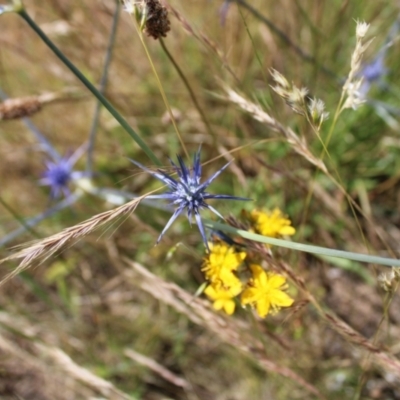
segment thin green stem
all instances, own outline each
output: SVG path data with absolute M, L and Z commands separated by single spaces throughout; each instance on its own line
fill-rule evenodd
M 241 7 L 240 8 L 238 3 L 238 9 L 245 28 L 246 30 L 247 35 L 248 35 L 252 45 L 257 61 L 260 67 L 260 70 L 265 84 L 268 85 L 268 81 L 267 77 L 265 73 L 265 69 L 262 62 L 261 58 L 255 44 L 253 36 L 250 31 L 246 20 L 243 14 Z
M 341 96 L 337 107 L 335 113 L 334 118 L 329 130 L 325 144 L 324 148 L 320 156 L 321 159 L 323 160 L 325 153 L 328 153 L 328 147 L 334 131 L 338 120 L 338 118 L 342 111 L 342 106 L 344 99 L 345 94 L 343 90 L 342 91 Z
M 42 40 L 57 56 L 71 71 L 102 104 L 119 123 L 124 129 L 136 142 L 147 155 L 153 163 L 160 166 L 162 164 L 157 157 L 138 134 L 132 129 L 128 123 L 106 98 L 101 93 L 59 49 L 47 36 L 34 21 L 24 9 L 19 9 L 18 13 L 38 35 Z
M 165 53 L 176 70 L 178 74 L 185 86 L 192 100 L 192 101 L 208 131 L 209 135 L 215 138 L 215 135 L 212 129 L 204 112 L 201 107 L 193 90 L 189 82 L 181 69 L 179 65 L 175 60 L 167 48 L 163 39 L 161 37 L 159 40 L 162 48 Z
M 148 59 L 154 75 L 156 79 L 158 87 L 166 107 L 179 140 L 187 158 L 190 158 L 181 134 L 176 123 L 171 107 L 167 98 L 157 71 L 155 67 L 143 36 L 142 30 L 138 23 L 136 22 L 135 27 Z
M 107 83 L 108 79 L 108 73 L 111 62 L 112 54 L 115 42 L 117 30 L 118 23 L 120 14 L 120 4 L 119 0 L 116 0 L 116 2 L 111 31 L 105 57 L 102 75 L 101 78 L 99 88 L 100 93 L 103 94 L 106 88 Z M 101 102 L 97 100 L 92 123 L 90 130 L 89 137 L 89 143 L 87 153 L 87 159 L 86 170 L 89 174 L 93 174 L 93 155 L 95 142 L 100 116 L 101 106 Z
M 314 254 L 317 254 L 329 257 L 343 258 L 366 263 L 377 264 L 392 267 L 400 267 L 400 259 L 392 259 L 384 257 L 374 256 L 358 253 L 344 251 L 326 248 L 312 245 L 308 245 L 280 239 L 273 238 L 253 233 L 235 228 L 225 224 L 208 220 L 204 220 L 204 225 L 209 228 L 235 234 L 249 240 L 282 247 Z
M 13 217 L 16 220 L 22 225 L 22 232 L 26 232 L 27 231 L 31 233 L 34 236 L 38 238 L 40 237 L 38 233 L 34 231 L 34 229 L 27 223 L 26 223 L 25 219 L 18 214 L 15 210 L 4 201 L 2 197 L 0 197 L 0 203 Z M 1 239 L 0 240 L 0 245 L 1 247 L 4 243 L 5 245 L 3 238 Z
M 356 212 L 355 208 L 357 208 L 353 200 L 344 188 L 344 185 L 338 170 L 333 164 L 333 170 L 337 177 L 337 182 L 330 174 L 326 174 L 330 177 L 345 196 L 347 200 L 352 213 L 356 223 L 358 230 L 365 245 L 368 246 L 367 242 Z M 323 146 L 323 149 L 320 155 L 320 159 L 323 161 L 326 154 L 330 160 L 332 160 L 329 153 L 328 148 L 331 139 L 337 123 L 339 117 L 343 110 L 343 106 L 345 98 L 345 91 L 346 90 L 342 89 L 341 95 L 335 112 L 333 121 L 330 127 L 329 132 L 327 138 L 325 142 L 321 139 L 320 140 Z M 303 226 L 306 220 L 309 207 L 313 195 L 314 189 L 314 185 L 318 176 L 320 171 L 316 170 L 315 174 L 309 189 L 307 196 L 303 213 L 302 218 L 301 226 Z M 368 220 L 368 219 L 362 212 L 361 214 Z M 383 242 L 387 247 L 388 247 L 387 243 Z M 321 137 L 318 135 L 319 139 Z
M 246 9 L 251 13 L 258 19 L 268 26 L 272 32 L 276 34 L 282 41 L 292 48 L 297 55 L 307 62 L 312 63 L 316 65 L 326 74 L 337 80 L 337 77 L 335 73 L 324 66 L 319 64 L 318 60 L 314 57 L 306 52 L 298 46 L 279 28 L 270 20 L 263 15 L 258 11 L 250 4 L 243 0 L 229 0 L 236 3 Z
M 48 209 L 42 213 L 34 217 L 28 219 L 24 219 L 20 217 L 8 206 L 4 202 L 0 197 L 0 203 L 20 222 L 22 226 L 8 233 L 0 239 L 0 247 L 4 246 L 21 235 L 27 232 L 31 233 L 34 237 L 39 238 L 41 237 L 33 228 L 41 222 L 46 219 L 50 217 L 60 211 L 70 206 L 76 202 L 83 194 L 73 194 L 58 203 L 54 206 Z
M 314 130 L 323 148 L 319 157 L 322 162 L 327 154 L 329 160 L 332 160 L 328 150 L 328 146 L 333 133 L 336 126 L 337 121 L 340 114 L 340 110 L 344 95 L 342 90 L 341 98 L 338 105 L 336 109 L 333 121 L 331 125 L 328 133 L 327 140 L 324 142 L 318 131 Z M 316 170 L 312 181 L 308 191 L 303 209 L 301 220 L 301 227 L 305 225 L 307 218 L 310 205 L 313 196 L 314 190 L 314 186 L 320 171 Z M 339 174 L 334 165 L 333 167 L 335 172 L 340 180 Z M 313 127 L 313 125 L 306 113 L 309 124 Z M 300 236 L 302 236 L 302 231 L 300 228 Z

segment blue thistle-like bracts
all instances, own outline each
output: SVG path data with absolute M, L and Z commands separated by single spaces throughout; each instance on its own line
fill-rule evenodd
M 66 198 L 70 195 L 69 184 L 72 181 L 77 180 L 85 176 L 86 172 L 76 171 L 73 170 L 74 165 L 86 150 L 87 145 L 85 144 L 79 148 L 71 155 L 60 158 L 54 161 L 46 161 L 46 169 L 43 174 L 42 179 L 38 180 L 40 184 L 50 187 L 50 195 L 52 199 L 59 198 L 63 193 Z
M 169 175 L 159 169 L 155 172 L 147 168 L 135 161 L 131 160 L 135 165 L 154 176 L 168 186 L 169 191 L 164 194 L 147 196 L 147 198 L 156 199 L 167 199 L 177 206 L 172 216 L 161 233 L 157 241 L 157 245 L 167 230 L 181 213 L 186 210 L 190 224 L 194 215 L 204 243 L 208 251 L 208 244 L 204 226 L 200 214 L 200 210 L 204 208 L 208 209 L 222 219 L 224 218 L 219 212 L 210 205 L 205 202 L 210 199 L 241 200 L 247 201 L 252 199 L 243 198 L 227 195 L 216 195 L 206 192 L 206 188 L 229 166 L 230 162 L 228 163 L 210 177 L 205 182 L 201 183 L 201 175 L 200 148 L 194 157 L 192 172 L 186 165 L 181 157 L 177 156 L 179 167 L 171 159 L 170 161 L 175 171 L 178 175 L 179 180 L 174 179 Z
M 50 186 L 51 195 L 52 199 L 60 197 L 61 193 L 62 193 L 66 196 L 70 195 L 69 191 L 68 186 L 71 179 L 72 170 L 72 166 L 68 163 L 68 159 L 63 158 L 58 162 L 54 162 L 50 161 L 46 162 L 46 169 L 40 182 L 41 184 L 45 185 Z

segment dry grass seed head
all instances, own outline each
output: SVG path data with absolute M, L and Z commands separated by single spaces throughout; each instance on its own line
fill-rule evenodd
M 286 139 L 287 143 L 291 146 L 294 151 L 303 157 L 312 164 L 321 169 L 324 173 L 328 172 L 326 167 L 322 160 L 315 157 L 308 148 L 307 144 L 304 138 L 300 138 L 292 129 L 283 125 L 273 118 L 263 110 L 262 110 L 260 106 L 251 102 L 233 90 L 225 86 L 225 90 L 228 96 L 227 100 L 237 105 L 243 110 L 247 112 L 256 120 L 265 124 L 272 130 L 282 134 Z
M 285 77 L 275 69 L 271 69 L 270 72 L 272 77 L 276 84 L 277 85 L 271 87 L 295 112 L 301 115 L 306 115 L 307 111 L 307 96 L 309 92 L 306 87 L 300 88 L 296 87 L 293 83 L 289 84 Z
M 355 109 L 365 102 L 365 100 L 362 96 L 359 91 L 362 83 L 362 78 L 357 79 L 357 74 L 360 70 L 362 61 L 363 54 L 372 41 L 373 39 L 369 40 L 368 42 L 364 43 L 364 38 L 368 30 L 369 25 L 364 22 L 357 22 L 356 33 L 356 45 L 353 53 L 351 59 L 350 71 L 347 79 L 343 87 L 343 92 L 346 96 L 346 100 L 342 108 L 351 108 Z
M 311 98 L 309 101 L 308 106 L 308 111 L 312 122 L 318 126 L 321 126 L 322 123 L 329 118 L 329 112 L 325 112 L 325 106 L 324 102 L 320 99 L 315 98 Z
M 391 292 L 395 291 L 400 280 L 400 271 L 396 268 L 392 268 L 392 270 L 388 272 L 382 273 L 378 276 L 378 283 L 382 289 L 386 291 L 387 292 Z
M 17 119 L 29 116 L 37 112 L 41 109 L 41 103 L 37 97 L 23 97 L 25 98 L 8 99 L 1 103 L 0 104 L 0 119 L 3 120 Z
M 63 92 L 47 93 L 37 96 L 31 96 L 16 98 L 9 98 L 0 103 L 0 120 L 5 120 L 16 119 L 30 116 L 41 110 L 43 105 L 55 102 L 56 101 L 66 100 L 70 97 L 76 94 L 74 89 L 68 89 Z
M 142 196 L 114 209 L 98 214 L 83 222 L 74 226 L 67 228 L 56 234 L 39 241 L 4 259 L 0 260 L 0 264 L 6 261 L 14 259 L 23 259 L 16 269 L 4 277 L 0 282 L 0 286 L 24 270 L 30 267 L 36 262 L 41 262 L 48 258 L 62 248 L 66 244 L 73 240 L 78 240 L 83 237 L 92 232 L 96 229 L 118 218 L 126 215 L 134 211 L 141 201 L 146 196 Z

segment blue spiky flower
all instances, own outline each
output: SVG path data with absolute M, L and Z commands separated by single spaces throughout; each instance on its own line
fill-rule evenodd
M 194 156 L 192 171 L 187 167 L 181 157 L 177 156 L 179 167 L 171 159 L 170 161 L 175 172 L 177 173 L 179 180 L 175 179 L 161 170 L 153 171 L 147 168 L 135 161 L 131 160 L 135 165 L 154 176 L 168 186 L 169 190 L 164 194 L 147 196 L 147 198 L 158 199 L 166 199 L 171 201 L 176 207 L 175 211 L 158 238 L 157 245 L 167 230 L 181 213 L 185 210 L 190 223 L 192 222 L 192 217 L 194 216 L 202 237 L 205 247 L 209 250 L 204 226 L 200 214 L 200 210 L 204 208 L 208 209 L 222 219 L 224 219 L 220 213 L 210 205 L 206 203 L 206 200 L 213 199 L 236 200 L 242 200 L 247 201 L 252 199 L 244 198 L 220 194 L 213 194 L 206 192 L 206 188 L 229 166 L 230 162 L 228 163 L 210 177 L 205 182 L 201 183 L 201 175 L 200 148 Z
M 85 144 L 79 148 L 71 155 L 66 156 L 53 161 L 46 161 L 46 168 L 39 182 L 41 185 L 50 186 L 50 195 L 51 199 L 59 198 L 63 193 L 66 198 L 71 194 L 69 188 L 70 182 L 77 180 L 86 175 L 85 172 L 73 170 L 74 165 L 86 150 L 87 145 Z

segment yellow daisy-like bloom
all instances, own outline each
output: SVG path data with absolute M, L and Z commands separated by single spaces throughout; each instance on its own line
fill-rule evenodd
M 208 280 L 217 288 L 223 287 L 228 288 L 235 286 L 237 283 L 238 279 L 234 273 L 246 257 L 246 252 L 236 252 L 235 247 L 222 243 L 209 243 L 210 252 L 204 262 L 202 270 L 205 274 L 207 280 Z
M 282 307 L 288 307 L 293 304 L 294 300 L 287 295 L 284 291 L 287 287 L 286 282 L 286 278 L 280 275 L 273 273 L 267 273 L 263 268 L 254 264 L 250 266 L 253 276 L 253 277 L 249 282 L 248 286 L 242 293 L 241 298 L 241 302 L 244 306 L 249 304 L 255 308 L 259 316 L 263 318 L 267 316 L 271 309 L 276 312 Z
M 219 310 L 223 310 L 229 315 L 233 315 L 235 308 L 235 303 L 233 299 L 236 296 L 240 293 L 242 289 L 242 285 L 239 279 L 237 279 L 237 282 L 228 289 L 221 287 L 217 287 L 214 285 L 210 285 L 205 289 L 204 293 L 213 301 L 213 305 L 214 309 Z
M 295 229 L 291 226 L 291 221 L 283 215 L 281 211 L 277 208 L 270 212 L 263 212 L 255 209 L 250 212 L 249 217 L 252 224 L 257 233 L 266 236 L 272 237 L 285 236 L 289 236 L 295 234 Z

